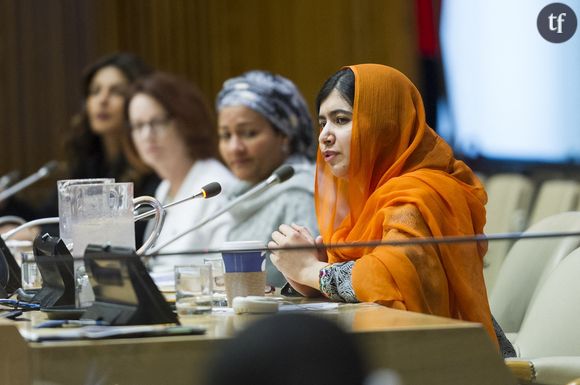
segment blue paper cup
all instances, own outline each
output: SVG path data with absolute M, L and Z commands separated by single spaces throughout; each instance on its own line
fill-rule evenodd
M 230 307 L 234 298 L 240 296 L 263 296 L 265 292 L 266 279 L 265 266 L 265 251 L 261 250 L 266 246 L 262 241 L 239 241 L 237 242 L 225 242 L 222 248 L 222 255 L 225 271 L 224 278 L 228 303 Z

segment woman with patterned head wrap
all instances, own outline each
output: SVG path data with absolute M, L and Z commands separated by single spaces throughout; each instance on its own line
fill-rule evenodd
M 289 180 L 273 187 L 263 193 L 236 206 L 230 211 L 232 227 L 227 238 L 232 241 L 251 240 L 269 241 L 271 232 L 283 223 L 299 223 L 318 234 L 313 197 L 314 167 L 312 163 L 313 151 L 312 122 L 306 103 L 296 86 L 289 80 L 281 76 L 264 71 L 251 71 L 226 81 L 217 97 L 219 148 L 224 161 L 241 183 L 229 193 L 230 199 L 235 199 L 259 182 L 267 178 L 275 169 L 284 164 L 292 165 L 296 174 Z M 271 264 L 268 257 L 267 262 L 267 282 L 273 286 L 282 286 L 285 282 L 282 276 Z
M 485 223 L 486 194 L 480 182 L 464 163 L 455 159 L 449 146 L 426 124 L 422 100 L 416 88 L 402 73 L 390 67 L 373 64 L 364 64 L 345 68 L 326 81 L 317 99 L 320 130 L 315 189 L 316 208 L 321 237 L 316 240 L 302 227 L 283 225 L 272 236 L 271 247 L 323 242 L 328 244 L 481 234 Z M 323 294 L 332 299 L 350 302 L 374 302 L 395 308 L 482 323 L 496 344 L 483 277 L 483 259 L 487 246 L 486 242 L 453 244 L 336 248 L 324 253 L 297 251 L 279 251 L 272 254 L 272 261 L 295 288 L 305 294 Z

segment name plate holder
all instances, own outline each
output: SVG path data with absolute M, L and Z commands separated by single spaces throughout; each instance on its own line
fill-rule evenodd
M 161 324 L 172 323 L 179 324 L 178 318 L 153 281 L 141 259 L 132 248 L 95 245 L 87 245 L 84 256 L 86 269 L 95 297 L 93 305 L 86 309 L 82 318 L 96 320 L 111 325 L 130 325 Z
M 0 298 L 7 298 L 16 292 L 16 290 L 22 286 L 21 275 L 21 269 L 14 257 L 7 246 L 4 240 L 0 236 Z
M 36 237 L 33 243 L 33 251 L 35 262 L 42 277 L 42 288 L 32 298 L 31 302 L 40 304 L 40 308 L 60 308 L 71 309 L 75 307 L 75 294 L 74 261 L 72 255 L 62 240 L 57 237 L 53 237 L 47 234 Z

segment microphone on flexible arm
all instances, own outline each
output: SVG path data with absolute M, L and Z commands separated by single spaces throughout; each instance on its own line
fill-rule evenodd
M 222 190 L 221 185 L 217 182 L 211 182 L 201 188 L 199 192 L 191 196 L 185 198 L 178 201 L 172 202 L 163 206 L 164 210 L 171 207 L 193 199 L 200 198 L 206 199 L 211 198 L 219 194 Z M 155 214 L 155 210 L 151 210 L 144 213 L 136 215 L 134 218 L 134 221 L 138 221 L 142 219 L 146 218 Z
M 294 168 L 289 165 L 283 165 L 277 169 L 265 180 L 261 182 L 217 211 L 194 226 L 180 233 L 151 250 L 149 254 L 154 255 L 158 254 L 160 250 L 179 239 L 191 232 L 194 231 L 217 218 L 238 204 L 258 194 L 260 194 L 272 186 L 283 182 L 291 178 L 294 174 Z
M 10 187 L 0 192 L 0 202 L 12 196 L 21 191 L 32 184 L 37 182 L 42 179 L 46 177 L 57 169 L 60 163 L 54 160 L 47 163 L 38 170 L 38 171 L 16 183 Z
M 221 185 L 217 182 L 212 182 L 200 188 L 200 192 L 184 199 L 162 206 L 163 210 L 182 203 L 191 199 L 202 198 L 206 199 L 218 195 L 221 191 Z M 33 220 L 25 223 L 1 235 L 4 240 L 8 240 L 16 234 L 21 231 L 34 226 L 59 223 L 59 217 L 50 217 Z M 135 216 L 133 220 L 137 221 L 155 214 L 155 209 Z
M 14 170 L 0 177 L 0 192 L 3 191 L 14 182 L 19 178 L 19 171 L 15 170 Z

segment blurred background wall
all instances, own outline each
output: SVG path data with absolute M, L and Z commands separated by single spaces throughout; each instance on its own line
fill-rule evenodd
M 69 128 L 70 117 L 80 109 L 80 77 L 83 68 L 102 55 L 120 50 L 134 52 L 158 69 L 178 74 L 197 84 L 212 103 L 224 80 L 250 69 L 264 69 L 279 73 L 295 81 L 304 94 L 312 109 L 316 92 L 324 80 L 343 65 L 365 62 L 383 63 L 398 68 L 418 84 L 420 62 L 417 45 L 415 2 L 407 0 L 112 0 L 0 0 L 0 175 L 16 168 L 24 176 L 36 171 L 41 165 L 52 159 L 61 159 L 59 133 Z M 42 183 L 48 187 L 54 180 Z

